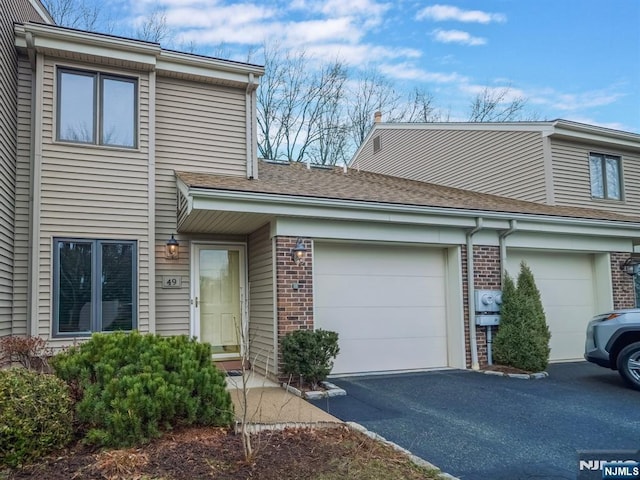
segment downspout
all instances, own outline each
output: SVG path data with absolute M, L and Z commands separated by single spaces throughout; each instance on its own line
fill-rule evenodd
M 29 228 L 29 247 L 27 313 L 27 334 L 37 336 L 39 332 L 39 310 L 38 306 L 39 298 L 40 262 L 40 226 L 41 204 L 42 146 L 43 81 L 42 75 L 44 64 L 44 57 L 36 52 L 32 35 L 27 35 L 26 39 L 32 71 L 31 96 L 31 125 L 30 180 L 29 213 L 30 217 Z
M 245 109 L 246 127 L 246 144 L 247 178 L 252 179 L 257 178 L 256 164 L 257 158 L 256 145 L 257 139 L 255 133 L 255 121 L 254 121 L 256 110 L 254 102 L 255 97 L 254 93 L 257 87 L 253 73 L 249 73 L 248 77 L 248 81 L 246 89 Z
M 466 233 L 467 265 L 468 304 L 469 318 L 469 338 L 471 353 L 472 370 L 479 370 L 478 353 L 476 334 L 475 314 L 474 295 L 474 272 L 473 249 L 473 236 L 483 228 L 483 219 L 480 217 L 476 217 L 476 226 Z
M 517 220 L 512 219 L 510 222 L 510 229 L 503 231 L 499 234 L 499 249 L 501 273 L 501 286 L 503 286 L 504 282 L 506 267 L 507 256 L 506 249 L 506 238 L 517 230 Z M 493 326 L 487 326 L 487 348 L 488 364 L 492 366 L 492 334 Z
M 506 243 L 505 238 L 514 233 L 517 229 L 517 220 L 511 219 L 509 225 L 510 223 L 510 229 L 503 231 L 499 234 L 499 240 L 501 275 L 501 285 L 503 285 L 505 276 L 507 256 L 506 247 Z

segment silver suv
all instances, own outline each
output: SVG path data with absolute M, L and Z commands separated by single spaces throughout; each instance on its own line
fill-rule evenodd
M 590 362 L 616 370 L 631 388 L 640 390 L 640 309 L 629 309 L 625 310 L 616 310 L 603 314 L 595 316 L 588 324 L 585 346 L 585 359 Z

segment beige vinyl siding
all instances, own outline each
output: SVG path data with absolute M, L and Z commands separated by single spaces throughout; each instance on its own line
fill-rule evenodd
M 20 57 L 18 68 L 18 124 L 17 147 L 16 186 L 15 236 L 14 243 L 15 247 L 13 301 L 13 323 L 12 334 L 23 335 L 27 333 L 28 273 L 29 255 L 29 238 L 30 218 L 29 205 L 31 174 L 31 161 L 30 157 L 31 139 L 31 70 L 27 57 Z
M 540 132 L 522 131 L 452 130 L 405 128 L 380 128 L 369 140 L 351 166 L 354 168 L 476 191 L 538 202 L 546 202 L 543 145 Z M 373 139 L 380 135 L 381 150 L 373 154 Z
M 2 207 L 0 211 L 0 336 L 12 334 L 13 289 L 15 270 L 15 254 L 14 250 L 17 138 L 17 74 L 18 66 L 16 49 L 14 45 L 14 22 L 35 21 L 42 21 L 31 5 L 28 0 L 0 0 L 0 203 Z
M 244 237 L 217 237 L 209 235 L 183 234 L 175 235 L 180 243 L 180 256 L 178 260 L 165 260 L 164 247 L 171 234 L 176 232 L 177 218 L 177 195 L 175 171 L 180 170 L 230 175 L 246 175 L 246 147 L 245 90 L 186 81 L 158 76 L 156 80 L 156 275 L 156 332 L 163 335 L 190 334 L 190 240 L 215 241 L 244 241 Z M 181 276 L 182 289 L 161 289 L 162 275 Z
M 248 272 L 250 301 L 249 320 L 249 328 L 250 358 L 253 368 L 263 373 L 269 373 L 276 374 L 275 358 L 277 354 L 275 344 L 275 331 L 274 270 L 274 251 L 273 241 L 270 235 L 270 226 L 266 225 L 249 236 L 248 243 Z
M 167 168 L 217 174 L 246 175 L 246 131 L 245 108 L 246 95 L 243 90 L 158 77 L 157 81 L 156 98 L 157 119 L 156 148 L 157 162 L 163 161 Z
M 38 283 L 39 334 L 45 336 L 50 335 L 52 320 L 52 246 L 54 237 L 62 237 L 136 240 L 138 257 L 138 329 L 144 332 L 148 330 L 149 314 L 148 168 L 149 88 L 147 76 L 118 71 L 106 70 L 112 73 L 129 75 L 138 77 L 139 113 L 139 149 L 119 149 L 54 142 L 55 134 L 55 60 L 46 59 L 44 71 L 43 144 L 39 245 L 40 251 L 40 267 Z
M 618 150 L 614 148 L 569 142 L 565 140 L 552 139 L 551 146 L 553 161 L 553 169 L 556 205 L 586 207 L 640 216 L 640 154 Z M 589 163 L 589 152 L 620 156 L 622 160 L 622 171 L 623 201 L 592 199 L 591 190 Z

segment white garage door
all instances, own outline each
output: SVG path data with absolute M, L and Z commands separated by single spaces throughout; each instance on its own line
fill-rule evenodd
M 547 320 L 552 336 L 550 342 L 550 360 L 558 360 L 582 359 L 583 354 L 586 325 L 595 313 L 594 269 L 593 256 L 588 254 L 525 252 L 514 250 L 508 250 L 508 272 L 515 280 L 519 272 L 521 260 L 525 260 L 532 271 L 541 296 Z
M 355 373 L 414 369 L 447 366 L 447 346 L 445 312 L 444 254 L 442 250 L 424 248 L 351 245 L 327 243 L 316 243 L 314 247 L 314 295 L 316 327 L 339 332 L 340 351 L 332 373 Z

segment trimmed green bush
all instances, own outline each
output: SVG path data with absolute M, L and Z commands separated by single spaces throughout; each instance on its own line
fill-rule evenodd
M 510 275 L 506 274 L 502 292 L 503 303 L 501 309 L 501 317 L 500 326 L 493 343 L 494 360 L 498 363 L 533 372 L 543 371 L 548 365 L 550 351 L 549 347 L 550 333 L 547 323 L 539 291 L 536 286 L 534 277 L 528 266 L 523 261 L 518 278 L 517 287 Z
M 339 352 L 338 341 L 338 334 L 335 332 L 318 329 L 314 330 L 299 330 L 288 333 L 282 340 L 283 369 L 284 373 L 301 376 L 304 382 L 308 382 L 314 390 L 318 387 L 319 382 L 324 381 L 333 368 L 333 361 Z
M 56 449 L 66 446 L 72 438 L 72 403 L 67 386 L 59 379 L 52 375 L 39 373 L 20 368 L 0 370 L 0 466 L 14 467 L 38 459 Z
M 51 362 L 56 374 L 68 383 L 77 394 L 76 415 L 81 425 L 87 443 L 101 446 L 124 447 L 143 443 L 178 425 L 229 425 L 233 419 L 233 407 L 226 387 L 225 376 L 211 363 L 211 345 L 198 342 L 185 336 L 169 337 L 117 332 L 108 334 L 94 334 L 89 341 L 54 357 Z

